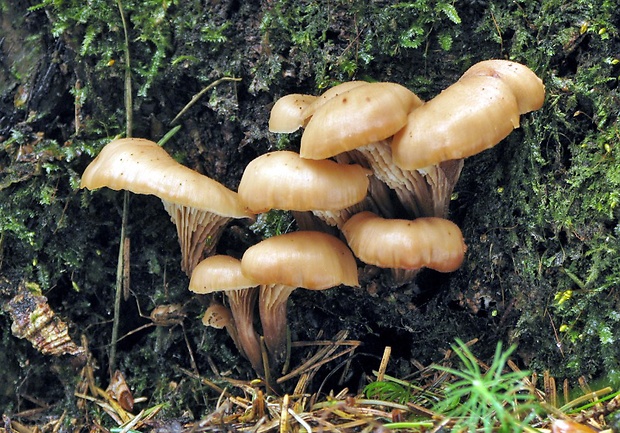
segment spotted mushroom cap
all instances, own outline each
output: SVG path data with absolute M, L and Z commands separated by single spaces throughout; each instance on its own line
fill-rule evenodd
M 368 177 L 371 171 L 356 164 L 342 164 L 329 160 L 310 160 L 301 158 L 297 153 L 289 151 L 275 151 L 260 156 L 249 163 L 245 169 L 238 188 L 240 199 L 250 212 L 258 213 L 273 209 L 301 211 L 322 210 L 339 210 L 360 202 L 365 198 L 369 183 Z
M 380 82 L 376 83 L 368 83 L 354 87 L 329 99 L 314 112 L 303 133 L 301 141 L 300 155 L 304 158 L 315 159 L 325 159 L 366 144 L 382 140 L 392 136 L 406 124 L 408 113 L 423 102 L 416 95 L 405 87 L 394 83 Z
M 346 81 L 329 88 L 315 99 L 315 100 L 304 109 L 301 114 L 303 118 L 307 120 L 321 107 L 329 100 L 343 93 L 361 85 L 367 84 L 367 81 L 356 80 L 358 81 Z
M 306 125 L 306 117 L 302 116 L 305 109 L 315 101 L 317 97 L 315 96 L 303 94 L 290 94 L 284 96 L 277 100 L 270 111 L 269 126 L 269 131 L 280 133 L 291 133 Z
M 417 218 L 413 220 L 395 219 L 385 219 L 365 210 L 351 217 L 343 227 L 342 232 L 347 240 L 349 246 L 362 262 L 384 268 L 397 269 L 420 269 L 425 267 L 442 272 L 452 272 L 459 268 L 462 263 L 467 248 L 464 242 L 461 231 L 457 225 L 446 219 L 434 217 Z

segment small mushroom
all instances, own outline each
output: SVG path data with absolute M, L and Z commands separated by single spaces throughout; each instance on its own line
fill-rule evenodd
M 269 131 L 280 133 L 291 133 L 306 125 L 306 118 L 301 115 L 307 107 L 317 98 L 316 96 L 301 94 L 290 94 L 284 96 L 277 100 L 270 111 L 269 126 Z
M 202 322 L 204 326 L 211 327 L 218 329 L 225 329 L 233 340 L 233 341 L 238 349 L 240 346 L 238 336 L 233 317 L 231 311 L 225 306 L 216 302 L 212 302 L 203 315 Z
M 237 194 L 214 180 L 178 163 L 162 148 L 150 140 L 135 138 L 116 139 L 107 144 L 87 168 L 82 176 L 81 187 L 91 189 L 106 187 L 116 190 L 126 190 L 139 194 L 151 194 L 160 198 L 176 226 L 182 253 L 182 269 L 189 275 L 203 256 L 212 253 L 227 223 L 234 218 L 251 218 L 252 216 L 241 204 Z
M 342 228 L 342 232 L 353 252 L 362 262 L 384 268 L 411 271 L 402 273 L 402 278 L 397 278 L 399 284 L 412 280 L 418 270 L 425 267 L 441 272 L 452 272 L 459 268 L 463 261 L 466 248 L 461 231 L 457 225 L 446 219 L 435 217 L 418 218 L 413 220 L 382 218 L 368 211 L 364 211 L 355 215 L 348 220 Z
M 209 294 L 220 291 L 224 292 L 228 299 L 236 331 L 240 351 L 251 363 L 255 371 L 261 375 L 264 371 L 259 337 L 254 328 L 254 310 L 258 292 L 258 284 L 243 275 L 241 271 L 241 264 L 239 260 L 233 257 L 224 255 L 216 255 L 205 258 L 193 270 L 189 284 L 189 288 L 192 292 L 200 294 Z
M 289 151 L 275 151 L 260 156 L 249 163 L 245 168 L 238 190 L 242 203 L 253 213 L 261 213 L 273 209 L 297 211 L 311 211 L 332 226 L 342 225 L 353 211 L 352 207 L 363 200 L 367 193 L 371 171 L 356 164 L 342 164 L 329 160 L 310 160 L 301 158 L 297 153 Z
M 291 293 L 297 288 L 303 288 L 311 290 L 323 290 L 340 285 L 359 286 L 355 258 L 347 246 L 337 238 L 325 233 L 313 231 L 297 231 L 265 239 L 247 249 L 241 260 L 242 273 L 261 285 L 259 295 L 259 310 L 266 346 L 277 366 L 285 360 L 287 335 L 287 301 Z

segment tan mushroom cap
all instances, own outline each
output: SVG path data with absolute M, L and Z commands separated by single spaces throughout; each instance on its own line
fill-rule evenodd
M 216 255 L 205 258 L 194 269 L 190 278 L 189 287 L 190 291 L 199 294 L 207 294 L 220 291 L 230 291 L 243 289 L 258 286 L 258 283 L 247 277 L 241 271 L 240 260 L 230 256 L 224 255 Z
M 463 74 L 462 79 L 466 78 L 473 75 L 482 75 L 491 76 L 499 79 L 510 87 L 517 100 L 519 111 L 522 114 L 540 109 L 544 103 L 545 95 L 545 87 L 542 81 L 533 71 L 523 64 L 511 61 L 499 59 L 492 59 L 477 63 L 471 67 Z
M 303 119 L 308 119 L 329 100 L 343 93 L 361 85 L 369 84 L 365 81 L 358 80 L 360 81 L 351 81 L 343 82 L 328 89 L 320 95 L 309 105 L 302 111 L 301 115 Z
M 393 219 L 385 219 L 366 211 L 357 214 L 348 220 L 342 229 L 343 233 L 355 255 L 363 262 L 384 268 L 399 269 L 420 269 L 425 267 L 442 272 L 452 272 L 459 268 L 463 261 L 466 247 L 459 227 L 451 221 L 441 218 L 434 217 L 418 218 L 413 220 Z
M 308 106 L 312 104 L 317 98 L 317 96 L 301 94 L 290 94 L 282 97 L 277 100 L 270 111 L 269 126 L 269 131 L 279 133 L 291 133 L 297 130 L 306 124 L 306 118 L 302 114 Z
M 495 145 L 519 126 L 519 113 L 517 101 L 510 88 L 500 80 L 487 76 L 471 76 L 453 84 L 435 97 L 410 113 L 406 126 L 395 134 L 392 141 L 392 152 L 394 161 L 400 168 L 408 170 L 418 169 L 444 161 L 471 156 Z
M 214 180 L 178 163 L 160 146 L 149 140 L 138 138 L 121 138 L 113 141 L 106 145 L 95 159 L 89 164 L 82 177 L 80 187 L 91 189 L 106 187 L 116 190 L 126 190 L 139 194 L 152 194 L 166 201 L 196 209 L 209 211 L 224 216 L 239 218 L 252 216 L 241 204 L 236 193 Z
M 329 160 L 310 160 L 301 158 L 297 153 L 289 151 L 275 151 L 260 156 L 249 163 L 245 169 L 239 185 L 238 192 L 242 202 L 251 212 L 258 213 L 273 209 L 301 211 L 322 210 L 330 211 L 340 210 L 358 203 L 365 198 L 369 183 L 368 177 L 371 171 L 356 164 L 342 164 Z
M 262 284 L 281 284 L 293 287 L 299 287 L 312 290 L 321 290 L 340 285 L 355 286 L 359 285 L 355 258 L 347 246 L 337 238 L 325 233 L 313 231 L 297 231 L 268 238 L 248 248 L 241 259 L 242 271 L 246 276 Z
M 407 123 L 407 114 L 423 102 L 412 92 L 399 84 L 382 82 L 362 84 L 329 99 L 318 109 L 314 113 L 306 126 L 301 139 L 300 155 L 304 158 L 313 159 L 325 159 L 366 144 L 385 139 L 393 135 Z
M 494 146 L 511 133 L 513 129 L 519 127 L 519 115 L 539 109 L 544 102 L 545 88 L 539 77 L 525 65 L 505 60 L 490 60 L 477 63 L 465 72 L 459 80 L 419 108 L 410 113 L 407 125 L 394 136 L 392 146 L 394 161 L 401 168 L 410 170 L 422 168 L 444 161 L 468 157 Z
M 221 329 L 234 330 L 234 323 L 233 319 L 232 314 L 229 309 L 221 304 L 217 303 L 212 303 L 205 312 L 202 318 L 202 323 L 206 326 L 212 327 L 217 329 Z M 232 339 L 236 339 L 236 333 L 235 336 L 231 335 Z

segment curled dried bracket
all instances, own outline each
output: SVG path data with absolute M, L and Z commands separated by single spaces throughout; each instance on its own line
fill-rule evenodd
M 131 412 L 134 406 L 134 400 L 133 395 L 121 371 L 116 370 L 106 390 L 109 396 L 119 403 L 122 408 L 126 411 Z
M 58 317 L 47 303 L 47 298 L 38 293 L 38 287 L 31 291 L 23 284 L 20 288 L 18 294 L 9 301 L 6 308 L 12 319 L 13 323 L 11 327 L 12 332 L 16 337 L 27 339 L 37 350 L 45 355 L 51 355 L 58 356 L 67 354 L 77 356 L 85 356 L 84 348 L 74 343 L 68 333 L 68 325 Z

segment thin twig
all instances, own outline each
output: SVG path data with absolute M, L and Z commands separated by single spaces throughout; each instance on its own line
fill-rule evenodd
M 232 81 L 236 82 L 241 81 L 241 78 L 229 77 L 222 77 L 202 89 L 199 93 L 195 94 L 192 98 L 175 117 L 170 123 L 170 125 L 174 125 L 182 115 L 184 115 L 204 94 L 208 91 L 221 83 L 225 81 Z
M 129 195 L 128 191 L 124 191 L 123 198 L 123 207 L 121 225 L 121 229 L 115 288 L 115 293 L 114 316 L 112 332 L 109 365 L 109 374 L 112 375 L 116 369 L 116 345 L 119 333 L 120 311 L 123 285 L 124 253 L 127 223 L 128 217 Z M 129 39 L 127 25 L 121 0 L 117 0 L 117 4 L 122 21 L 125 41 L 124 51 L 126 64 L 125 67 L 125 100 L 126 122 L 126 136 L 131 138 L 133 124 L 131 80 L 131 69 L 129 47 Z

